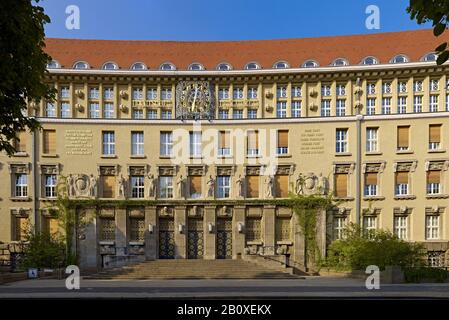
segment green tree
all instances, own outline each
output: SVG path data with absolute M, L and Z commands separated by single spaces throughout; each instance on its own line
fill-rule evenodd
M 63 242 L 60 238 L 51 235 L 47 232 L 38 233 L 30 232 L 27 237 L 26 241 L 27 243 L 24 252 L 24 256 L 20 264 L 24 268 L 29 268 L 33 267 L 42 269 L 43 268 L 55 268 L 60 267 L 64 264 L 65 258 L 65 246 Z
M 412 20 L 416 20 L 418 24 L 422 24 L 431 22 L 433 27 L 433 32 L 435 36 L 439 36 L 444 33 L 449 23 L 448 19 L 449 13 L 449 0 L 411 0 L 407 10 Z M 438 55 L 437 64 L 442 64 L 449 59 L 448 43 L 446 41 L 434 49 Z
M 44 13 L 44 9 L 36 4 L 40 0 L 1 0 L 0 5 L 0 104 L 0 151 L 4 150 L 10 155 L 15 152 L 13 141 L 16 137 L 16 132 L 27 129 L 32 131 L 41 127 L 36 119 L 25 116 L 22 112 L 27 110 L 27 101 L 39 102 L 41 98 L 53 100 L 55 90 L 45 83 L 44 79 L 47 71 L 46 67 L 52 58 L 44 52 L 45 42 L 44 25 L 50 22 L 50 18 Z

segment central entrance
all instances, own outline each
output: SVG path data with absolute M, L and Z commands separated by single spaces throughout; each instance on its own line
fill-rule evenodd
M 232 218 L 217 218 L 217 228 L 216 249 L 216 253 L 217 259 L 232 259 Z
M 175 255 L 174 227 L 174 222 L 173 218 L 160 218 L 159 221 L 159 259 L 174 259 Z
M 199 218 L 189 218 L 188 221 L 188 259 L 202 259 L 204 252 L 204 238 L 203 223 L 203 219 Z

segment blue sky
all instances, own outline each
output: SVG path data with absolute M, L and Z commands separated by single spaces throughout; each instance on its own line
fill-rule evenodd
M 53 22 L 46 26 L 47 37 L 95 39 L 162 40 L 192 40 L 196 41 L 207 40 L 235 40 L 307 37 L 385 32 L 407 30 L 429 27 L 431 25 L 419 26 L 410 19 L 406 11 L 409 0 L 288 0 L 189 0 L 41 0 L 40 4 L 44 7 Z M 365 26 L 365 21 L 368 16 L 364 11 L 368 5 L 377 5 L 380 10 L 380 30 L 368 30 Z M 77 5 L 80 10 L 80 30 L 68 30 L 64 24 L 68 15 L 65 11 L 68 5 Z

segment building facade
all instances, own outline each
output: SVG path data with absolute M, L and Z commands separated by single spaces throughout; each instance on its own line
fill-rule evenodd
M 295 215 L 275 200 L 287 198 L 290 192 L 301 194 L 332 194 L 339 202 L 337 209 L 320 214 L 318 239 L 323 253 L 329 242 L 342 236 L 342 230 L 348 222 L 358 223 L 366 229 L 389 229 L 406 241 L 422 242 L 427 247 L 429 264 L 437 266 L 447 265 L 449 233 L 449 154 L 449 82 L 447 65 L 436 66 L 433 50 L 441 40 L 434 39 L 429 30 L 359 36 L 264 41 L 179 43 L 146 41 L 106 41 L 47 39 L 47 50 L 54 60 L 48 66 L 47 81 L 57 89 L 56 100 L 29 104 L 28 115 L 39 118 L 43 130 L 32 133 L 20 132 L 14 156 L 0 155 L 0 242 L 16 243 L 24 240 L 24 226 L 31 225 L 42 231 L 57 232 L 59 223 L 51 214 L 57 197 L 57 183 L 66 178 L 68 196 L 75 200 L 98 199 L 95 206 L 78 206 L 77 215 L 90 218 L 89 223 L 76 234 L 76 244 L 82 268 L 95 268 L 133 259 L 203 259 L 239 258 L 258 253 L 289 258 L 291 264 L 300 269 L 304 267 L 304 246 Z

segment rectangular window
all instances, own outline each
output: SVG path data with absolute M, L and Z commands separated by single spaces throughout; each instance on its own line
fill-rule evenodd
M 130 220 L 130 241 L 141 242 L 145 240 L 145 229 L 146 231 L 145 224 L 145 220 L 144 218 L 130 217 L 129 222 Z
M 160 197 L 163 198 L 173 198 L 173 176 L 160 176 L 159 179 Z
M 287 97 L 287 87 L 285 86 L 279 86 L 277 89 L 277 98 L 282 99 L 288 98 Z
M 133 100 L 142 100 L 143 98 L 143 90 L 140 88 L 133 88 L 132 96 Z
M 376 112 L 375 107 L 376 109 L 376 99 L 374 98 L 367 98 L 366 107 L 366 114 L 369 115 L 374 115 Z
M 378 128 L 367 128 L 366 131 L 366 152 L 377 152 L 378 150 Z
M 247 113 L 247 117 L 250 119 L 254 119 L 257 118 L 257 110 L 255 109 L 248 109 Z
M 348 195 L 348 175 L 344 173 L 338 173 L 334 175 L 335 181 L 335 196 L 339 198 L 346 198 Z
M 105 217 L 101 217 L 99 222 L 100 228 L 99 240 L 102 241 L 115 241 L 116 227 L 115 219 L 113 218 Z
M 18 131 L 16 135 L 17 137 L 18 138 L 14 140 L 14 144 L 15 152 L 18 153 L 26 153 L 27 137 L 27 132 L 25 131 Z
M 172 119 L 172 112 L 169 110 L 163 110 L 162 113 L 162 119 L 169 120 L 167 119 Z
M 60 90 L 60 94 L 62 99 L 68 99 L 70 96 L 70 88 L 67 86 L 62 86 Z
M 162 88 L 161 93 L 161 99 L 165 101 L 173 99 L 172 98 L 172 89 L 170 88 Z
M 441 171 L 437 170 L 432 170 L 427 172 L 427 194 L 430 195 L 440 194 L 441 192 Z
M 292 86 L 292 93 L 291 91 L 292 98 L 297 98 L 301 97 L 301 87 L 299 86 Z
M 144 133 L 141 131 L 137 132 L 131 132 L 131 139 L 132 147 L 131 154 L 134 155 L 144 155 Z
M 429 112 L 438 112 L 438 96 L 436 95 L 431 95 L 430 98 Z
M 158 98 L 157 89 L 156 87 L 151 87 L 153 88 L 147 88 L 147 100 L 156 100 Z
M 144 188 L 144 176 L 131 176 L 131 197 L 134 198 L 144 198 L 144 193 L 145 195 Z
M 217 197 L 220 198 L 229 198 L 230 194 L 230 176 L 218 176 L 217 179 Z
M 364 195 L 369 197 L 370 196 L 377 196 L 378 194 L 378 173 L 372 172 L 368 173 L 365 173 L 365 190 Z
M 337 96 L 345 96 L 346 94 L 345 85 L 342 84 L 338 84 L 336 88 Z
M 276 217 L 275 220 L 275 238 L 276 242 L 285 241 L 290 241 L 291 239 L 291 218 L 289 217 Z
M 409 133 L 410 127 L 408 126 L 398 126 L 397 129 L 397 150 L 408 150 L 409 148 Z
M 100 107 L 99 103 L 90 103 L 89 106 L 89 117 L 92 118 L 100 118 Z
M 322 100 L 321 103 L 321 116 L 324 117 L 330 117 L 331 113 L 331 101 L 329 100 Z
M 147 111 L 147 119 L 157 119 L 158 113 L 157 115 L 157 110 L 150 109 L 148 110 Z
M 173 139 L 172 132 L 161 132 L 160 135 L 160 155 L 163 156 L 170 156 L 172 155 Z
M 30 226 L 29 222 L 27 217 L 23 217 L 19 216 L 15 217 L 16 216 L 13 217 L 14 221 L 14 228 L 13 241 L 25 241 L 27 238 L 27 236 Z
M 71 108 L 70 103 L 66 102 L 62 102 L 60 106 L 61 106 L 61 117 L 64 118 L 71 118 L 72 116 L 71 112 Z
M 242 100 L 244 98 L 243 89 L 242 87 L 236 87 L 235 89 L 234 87 L 233 94 L 233 99 L 236 100 Z
M 243 119 L 243 110 L 238 110 L 234 109 L 233 112 L 233 119 Z
M 368 84 L 367 85 L 367 89 L 366 91 L 368 95 L 372 95 L 376 94 L 376 84 L 374 83 L 370 83 Z
M 200 157 L 202 154 L 202 136 L 201 132 L 190 132 L 189 135 L 189 142 L 190 156 L 196 157 Z
M 202 196 L 202 176 L 190 176 L 190 198 L 195 199 L 201 198 Z
M 391 98 L 382 98 L 382 114 L 391 114 Z
M 111 131 L 105 131 L 102 133 L 103 143 L 103 155 L 115 155 L 115 132 Z
M 114 104 L 112 103 L 105 103 L 104 106 L 104 118 L 114 118 Z
M 339 240 L 344 238 L 344 232 L 346 225 L 346 217 L 342 216 L 334 216 L 333 219 L 333 236 L 334 240 Z
M 221 156 L 226 156 L 231 154 L 231 147 L 230 132 L 228 131 L 220 131 L 219 134 L 219 138 L 218 155 Z
M 220 88 L 218 94 L 219 100 L 228 100 L 229 98 L 229 88 Z
M 288 142 L 289 144 L 288 134 L 288 130 L 278 130 L 277 135 L 277 154 L 280 155 L 287 154 L 289 153 Z
M 346 114 L 345 100 L 341 99 L 337 99 L 336 104 L 336 116 L 345 116 Z
M 409 193 L 409 172 L 397 172 L 396 175 L 396 181 L 395 194 L 399 196 L 404 195 L 408 195 Z
M 429 150 L 439 150 L 441 145 L 441 126 L 440 124 L 432 125 L 429 125 Z
M 414 92 L 422 92 L 423 90 L 423 84 L 421 80 L 416 80 L 418 81 L 414 81 L 413 88 L 414 88 Z
M 398 97 L 397 113 L 401 114 L 405 114 L 406 113 L 407 103 L 407 97 Z
M 322 85 L 321 90 L 321 94 L 323 97 L 330 96 L 331 94 L 331 86 L 329 85 Z
M 115 198 L 116 178 L 115 176 L 102 176 L 102 194 L 103 198 Z
M 247 95 L 248 99 L 257 99 L 258 97 L 258 88 L 256 87 L 249 87 L 248 89 L 248 93 Z
M 435 240 L 439 239 L 439 228 L 440 222 L 439 215 L 426 215 L 426 240 Z
M 429 83 L 429 90 L 432 91 L 438 91 L 439 89 L 439 83 L 438 79 L 431 79 Z
M 99 99 L 100 95 L 99 88 L 97 87 L 93 87 L 89 89 L 89 99 L 93 99 L 95 100 Z
M 52 154 L 52 155 L 56 154 L 56 131 L 54 130 L 43 130 L 43 153 L 46 154 Z
M 16 174 L 15 179 L 15 192 L 14 196 L 17 197 L 28 197 L 28 192 L 27 175 L 25 174 Z
M 285 118 L 287 115 L 287 102 L 283 101 L 279 101 L 281 102 L 277 102 L 277 110 L 276 114 L 278 118 Z
M 103 96 L 105 100 L 110 100 L 114 99 L 114 89 L 110 87 L 106 88 L 104 88 L 103 92 Z
M 246 179 L 247 198 L 259 198 L 259 186 L 260 176 L 255 175 L 253 176 L 247 176 Z
M 279 198 L 287 198 L 288 196 L 288 184 L 289 176 L 287 175 L 276 175 L 275 178 L 275 196 Z
M 398 93 L 407 93 L 407 82 L 399 82 L 398 85 Z
M 296 118 L 297 118 L 301 117 L 301 101 L 292 101 L 291 106 L 291 117 Z
M 336 132 L 336 153 L 344 153 L 348 152 L 348 129 L 337 129 Z
M 144 111 L 141 109 L 133 109 L 132 114 L 132 118 L 135 119 L 144 119 Z
M 44 183 L 45 197 L 48 198 L 55 198 L 56 196 L 56 175 L 45 175 L 44 178 Z
M 46 104 L 45 115 L 47 117 L 56 117 L 56 108 L 54 103 L 47 102 Z
M 385 94 L 391 94 L 392 90 L 391 89 L 391 82 L 386 82 L 382 84 L 382 93 Z
M 246 229 L 245 238 L 246 242 L 260 241 L 262 240 L 261 223 L 261 218 L 259 217 L 247 217 L 246 220 Z
M 408 238 L 408 229 L 407 216 L 394 216 L 394 233 L 399 239 L 403 240 L 407 240 Z
M 221 119 L 228 119 L 229 117 L 229 111 L 227 110 L 220 109 L 219 111 L 218 118 Z
M 258 149 L 259 143 L 259 133 L 258 131 L 250 130 L 251 131 L 247 131 L 247 155 L 250 156 L 254 156 L 259 154 L 259 147 Z
M 363 230 L 369 234 L 373 232 L 377 229 L 377 217 L 375 216 L 364 216 L 363 219 Z
M 414 96 L 413 112 L 416 113 L 421 113 L 422 111 L 422 96 Z

